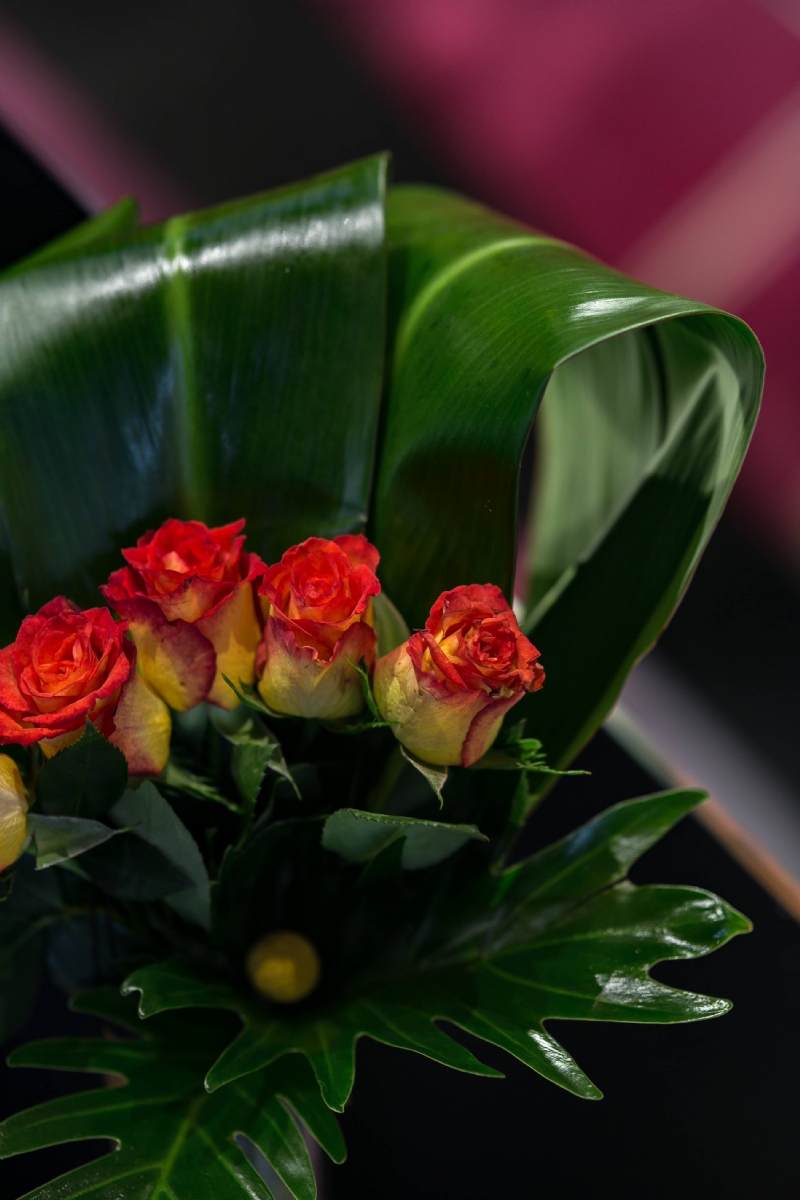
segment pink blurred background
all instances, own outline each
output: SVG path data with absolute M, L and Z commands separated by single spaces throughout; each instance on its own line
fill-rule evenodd
M 374 85 L 446 178 L 510 214 L 565 238 L 650 283 L 732 309 L 752 324 L 766 351 L 769 371 L 763 413 L 734 500 L 734 515 L 796 564 L 800 559 L 800 0 L 671 0 L 667 5 L 631 0 L 316 0 L 304 7 Z M 155 219 L 203 199 L 169 165 L 135 142 L 58 60 L 58 39 L 46 49 L 21 29 L 28 15 L 48 8 L 29 0 L 29 6 L 0 3 L 0 119 L 92 210 L 131 190 L 141 197 L 145 219 Z

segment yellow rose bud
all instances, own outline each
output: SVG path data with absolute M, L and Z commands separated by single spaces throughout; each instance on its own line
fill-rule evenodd
M 321 965 L 317 951 L 310 941 L 302 935 L 291 931 L 278 931 L 261 938 L 249 951 L 246 961 L 247 973 L 257 991 L 270 1000 L 283 1004 L 296 1003 L 306 998 L 316 987 L 320 979 Z
M 4 754 L 0 754 L 0 871 L 4 870 L 19 858 L 27 836 L 27 816 L 28 804 L 23 783 L 18 767 L 12 758 Z
M 499 589 L 491 585 L 469 585 L 442 594 L 432 608 L 424 630 L 414 633 L 406 642 L 377 661 L 374 677 L 375 698 L 382 717 L 393 724 L 394 735 L 418 758 L 435 766 L 472 766 L 496 739 L 505 714 L 528 692 L 538 690 L 544 682 L 544 671 L 537 661 L 540 653 L 521 632 L 513 613 Z

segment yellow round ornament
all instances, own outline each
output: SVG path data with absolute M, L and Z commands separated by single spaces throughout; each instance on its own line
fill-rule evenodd
M 263 996 L 275 1002 L 285 1004 L 296 1003 L 306 998 L 317 986 L 321 972 L 321 965 L 318 953 L 310 941 L 301 934 L 284 930 L 268 934 L 255 943 L 247 955 L 246 969 L 253 985 Z

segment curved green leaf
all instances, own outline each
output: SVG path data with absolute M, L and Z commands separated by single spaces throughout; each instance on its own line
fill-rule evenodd
M 204 1065 L 225 1036 L 225 1023 L 187 1014 L 157 1018 L 140 1030 L 136 1040 L 58 1039 L 27 1045 L 10 1056 L 11 1065 L 89 1071 L 121 1077 L 124 1083 L 55 1100 L 11 1117 L 0 1126 L 0 1159 L 72 1139 L 105 1138 L 115 1141 L 119 1149 L 28 1194 L 31 1200 L 60 1200 L 89 1195 L 107 1200 L 126 1194 L 141 1200 L 198 1200 L 203 1195 L 219 1200 L 271 1200 L 271 1195 L 233 1139 L 240 1132 L 260 1149 L 295 1200 L 315 1200 L 317 1192 L 309 1156 L 292 1112 L 298 1117 L 336 1162 L 344 1159 L 344 1147 L 336 1122 L 322 1102 L 308 1064 L 294 1055 L 212 1097 L 203 1088 Z M 79 1008 L 113 1020 L 138 1025 L 132 1007 L 102 996 L 83 998 Z
M 353 862 L 366 862 L 396 841 L 403 839 L 402 866 L 408 870 L 424 868 L 442 861 L 453 854 L 470 840 L 489 840 L 473 825 L 453 825 L 410 817 L 381 814 L 351 809 L 338 809 L 326 820 L 322 837 L 322 846 Z
M 385 584 L 410 622 L 420 626 L 438 592 L 461 583 L 493 581 L 511 597 L 518 541 L 517 512 L 520 465 L 536 412 L 544 397 L 532 517 L 528 523 L 533 558 L 528 628 L 541 650 L 549 679 L 542 693 L 525 700 L 513 719 L 530 713 L 530 730 L 545 743 L 552 765 L 561 766 L 608 712 L 629 669 L 650 646 L 680 598 L 736 476 L 755 420 L 763 376 L 763 359 L 753 334 L 735 318 L 637 283 L 553 239 L 537 236 L 467 201 L 432 189 L 397 188 L 388 199 L 389 289 L 391 373 L 373 515 L 373 534 L 382 551 Z

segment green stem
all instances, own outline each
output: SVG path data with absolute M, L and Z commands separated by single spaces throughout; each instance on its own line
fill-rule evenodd
M 385 805 L 398 783 L 406 767 L 407 763 L 402 753 L 398 743 L 389 754 L 378 782 L 368 795 L 365 802 L 365 810 L 378 813 L 384 811 Z

